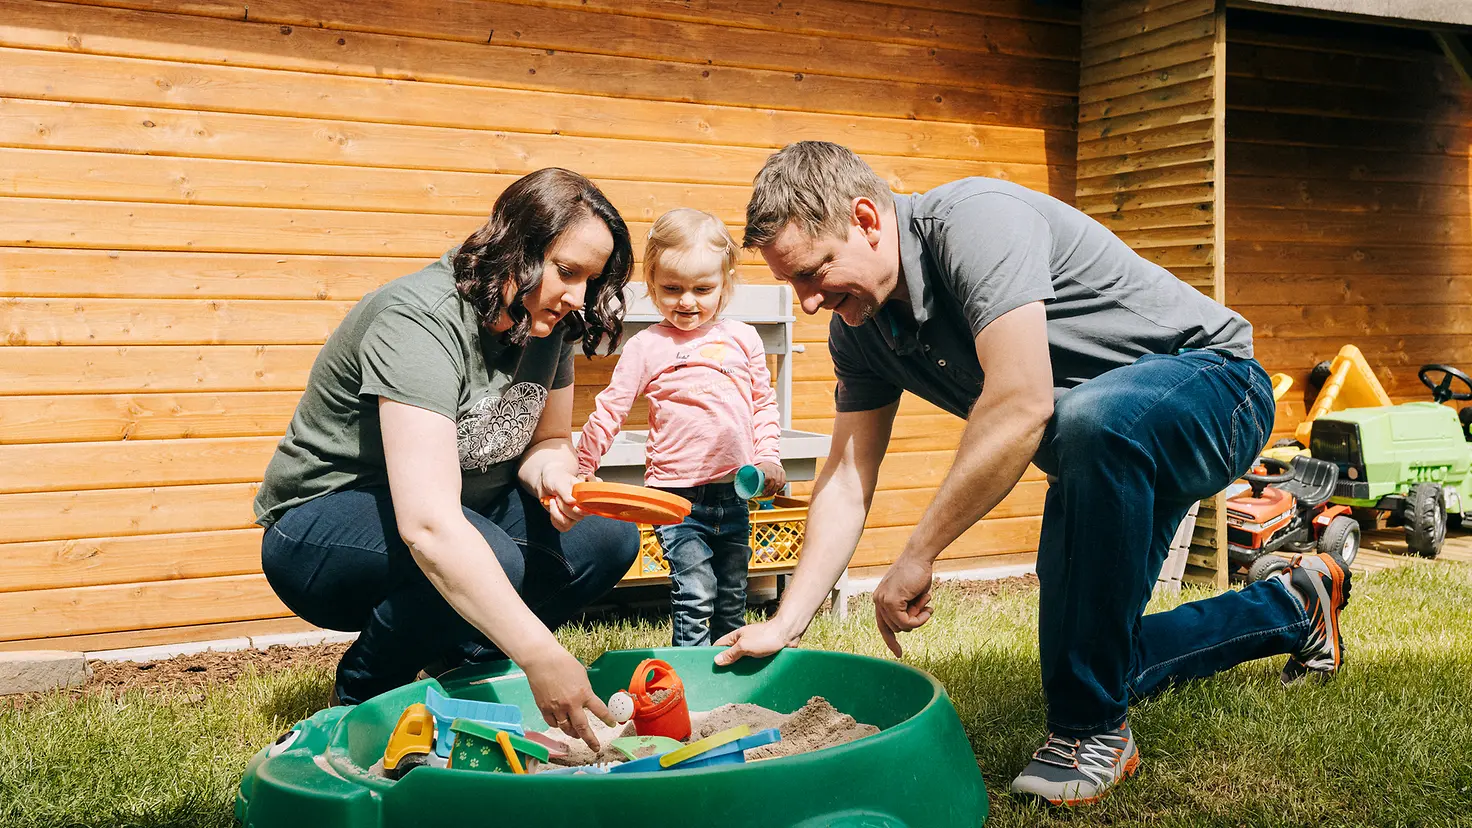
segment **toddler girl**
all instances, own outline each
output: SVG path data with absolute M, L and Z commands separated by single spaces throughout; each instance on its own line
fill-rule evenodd
M 664 320 L 628 339 L 608 387 L 599 394 L 578 446 L 579 474 L 591 477 L 641 392 L 649 401 L 649 430 L 646 448 L 645 484 L 685 497 L 693 508 L 683 523 L 654 529 L 672 574 L 673 643 L 677 646 L 704 646 L 743 625 L 750 546 L 748 505 L 735 493 L 734 474 L 742 465 L 756 464 L 766 476 L 764 495 L 774 493 L 786 483 L 779 456 L 780 420 L 761 339 L 754 328 L 743 322 L 719 318 L 736 285 L 737 247 L 721 221 L 712 214 L 683 207 L 661 216 L 650 230 L 642 266 L 650 298 Z

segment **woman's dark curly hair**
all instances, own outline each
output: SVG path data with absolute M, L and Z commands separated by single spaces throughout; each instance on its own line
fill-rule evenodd
M 459 294 L 475 309 L 482 326 L 488 331 L 504 310 L 513 324 L 502 336 L 508 344 L 522 345 L 529 336 L 530 315 L 524 305 L 525 297 L 541 284 L 547 248 L 564 232 L 589 216 L 603 221 L 613 237 L 613 250 L 600 274 L 589 279 L 583 310 L 565 316 L 566 342 L 582 341 L 583 352 L 591 357 L 606 336 L 611 352 L 621 339 L 625 309 L 623 290 L 630 276 L 633 258 L 630 237 L 624 220 L 599 189 L 584 176 L 562 168 L 545 168 L 524 176 L 510 185 L 496 200 L 489 219 L 460 246 L 453 258 L 453 270 Z M 515 292 L 509 305 L 505 300 L 506 280 L 514 280 Z

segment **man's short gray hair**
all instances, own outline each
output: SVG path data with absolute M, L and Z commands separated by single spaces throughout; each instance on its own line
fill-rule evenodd
M 893 198 L 888 184 L 851 150 L 835 143 L 819 141 L 803 141 L 788 145 L 768 158 L 753 182 L 753 192 L 747 207 L 743 247 L 749 249 L 765 246 L 790 222 L 795 222 L 812 237 L 822 235 L 846 237 L 852 200 L 857 197 L 870 197 L 880 208 L 892 205 Z

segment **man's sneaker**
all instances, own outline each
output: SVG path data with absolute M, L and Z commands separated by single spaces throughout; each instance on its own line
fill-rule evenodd
M 1340 626 L 1340 612 L 1348 602 L 1351 586 L 1351 571 L 1341 560 L 1329 553 L 1297 556 L 1283 575 L 1285 586 L 1301 600 L 1311 623 L 1308 632 L 1296 651 L 1291 654 L 1281 674 L 1281 681 L 1286 685 L 1306 677 L 1325 678 L 1332 676 L 1344 664 L 1345 654 Z
M 1011 784 L 1012 792 L 1036 796 L 1054 805 L 1074 806 L 1095 803 L 1115 784 L 1136 772 L 1140 763 L 1138 749 L 1127 723 L 1116 730 L 1078 740 L 1051 734 L 1046 743 L 1034 753 L 1032 761 Z

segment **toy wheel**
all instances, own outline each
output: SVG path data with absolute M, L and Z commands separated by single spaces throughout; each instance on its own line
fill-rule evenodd
M 1447 526 L 1451 529 L 1461 530 L 1463 527 L 1463 517 L 1461 513 L 1449 513 L 1447 516 Z
M 1271 554 L 1265 554 L 1256 559 L 1249 568 L 1247 576 L 1249 582 L 1256 582 L 1264 580 L 1279 572 L 1289 568 L 1289 562 L 1284 558 Z
M 1319 539 L 1318 552 L 1334 555 L 1347 566 L 1353 563 L 1360 547 L 1361 531 L 1358 523 L 1350 516 L 1342 515 L 1333 519 Z
M 1312 368 L 1309 377 L 1310 383 L 1315 386 L 1322 386 L 1332 374 L 1332 362 L 1327 360 L 1318 363 Z
M 417 767 L 426 766 L 428 763 L 428 754 L 414 753 L 405 756 L 399 761 L 394 769 L 384 771 L 390 778 L 396 780 L 401 778 L 411 770 Z
M 1472 378 L 1465 373 L 1451 366 L 1439 364 L 1429 364 L 1419 368 L 1418 377 L 1432 392 L 1434 401 L 1439 404 L 1452 400 L 1461 401 L 1472 400 Z M 1468 390 L 1465 392 L 1455 392 L 1451 390 L 1453 378 L 1457 380 Z M 1430 375 L 1438 372 L 1442 375 L 1439 382 L 1433 382 Z
M 1419 483 L 1412 486 L 1407 497 L 1403 519 L 1408 547 L 1423 557 L 1434 558 L 1438 555 L 1445 539 L 1447 524 L 1447 514 L 1442 496 L 1442 486 L 1434 483 Z

